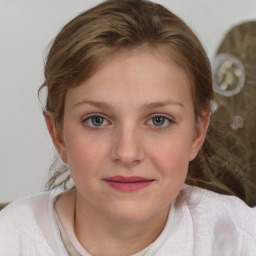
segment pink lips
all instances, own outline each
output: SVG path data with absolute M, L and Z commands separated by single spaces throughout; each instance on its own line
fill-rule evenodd
M 132 192 L 140 190 L 150 185 L 154 180 L 155 179 L 150 179 L 142 177 L 136 176 L 129 177 L 119 176 L 111 176 L 113 177 L 104 178 L 103 180 L 107 182 L 108 185 L 117 190 L 124 192 Z

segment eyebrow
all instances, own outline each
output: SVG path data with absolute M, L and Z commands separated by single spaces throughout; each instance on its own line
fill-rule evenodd
M 150 103 L 145 103 L 144 106 L 146 108 L 156 108 L 163 107 L 168 105 L 172 105 L 182 107 L 180 108 L 185 108 L 183 104 L 177 101 L 173 100 L 168 100 L 164 101 L 158 101 Z
M 177 106 L 183 108 L 185 108 L 183 104 L 177 101 L 173 100 L 167 100 L 165 101 L 159 101 L 148 103 L 143 104 L 143 108 L 158 108 L 163 107 L 168 105 L 172 105 Z M 73 108 L 75 108 L 83 104 L 86 104 L 91 105 L 98 108 L 110 109 L 114 108 L 112 105 L 104 102 L 89 100 L 82 100 L 74 104 Z
M 82 100 L 80 101 L 75 104 L 74 104 L 73 108 L 75 108 L 83 104 L 86 104 L 94 106 L 100 108 L 104 108 L 108 109 L 113 108 L 112 105 L 111 105 L 107 103 L 95 101 L 89 100 Z

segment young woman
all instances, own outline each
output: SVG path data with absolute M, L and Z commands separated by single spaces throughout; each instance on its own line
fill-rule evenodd
M 160 255 L 256 255 L 256 212 L 237 198 L 218 194 L 194 186 L 184 185 L 185 180 L 189 183 L 204 181 L 207 175 L 197 173 L 196 165 L 202 161 L 202 155 L 197 155 L 204 141 L 209 123 L 210 105 L 213 94 L 209 61 L 198 39 L 185 23 L 172 13 L 160 5 L 140 0 L 109 0 L 81 14 L 66 25 L 57 36 L 50 49 L 45 69 L 45 83 L 48 93 L 44 114 L 47 126 L 56 150 L 70 173 L 74 184 L 68 187 L 69 175 L 60 180 L 65 171 L 58 170 L 49 182 L 51 188 L 63 186 L 67 189 L 56 189 L 15 202 L 4 209 L 0 215 L 0 255 L 93 255 L 97 256 Z

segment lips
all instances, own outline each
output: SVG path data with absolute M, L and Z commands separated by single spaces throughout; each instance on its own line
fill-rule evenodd
M 152 179 L 149 179 L 144 177 L 134 176 L 129 177 L 119 176 L 111 176 L 113 177 L 108 177 L 103 179 L 109 186 L 113 188 L 122 192 L 134 192 L 142 189 L 147 187 L 156 180 Z

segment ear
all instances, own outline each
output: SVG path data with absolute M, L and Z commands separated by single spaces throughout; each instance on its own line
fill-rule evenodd
M 192 161 L 197 155 L 202 146 L 206 136 L 210 118 L 210 111 L 204 111 L 201 116 L 197 119 L 197 123 L 196 123 L 194 139 L 193 138 L 191 153 L 190 157 L 190 161 Z
M 56 124 L 54 116 L 52 112 L 46 111 L 44 114 L 45 121 L 50 135 L 54 145 L 61 158 L 64 163 L 68 163 L 67 158 L 66 147 L 63 138 L 62 132 L 60 127 Z

